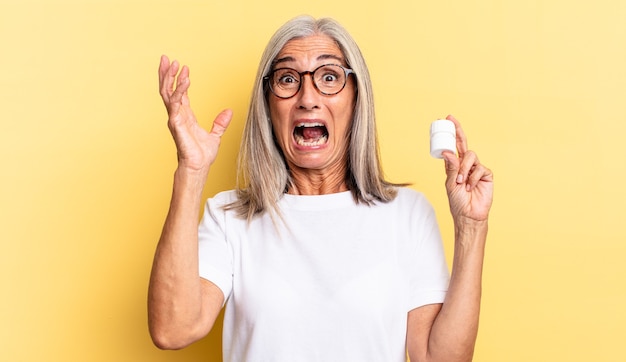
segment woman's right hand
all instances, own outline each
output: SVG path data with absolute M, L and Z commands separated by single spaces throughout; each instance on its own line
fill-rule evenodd
M 190 85 L 189 70 L 188 66 L 183 66 L 179 73 L 180 64 L 176 61 L 170 62 L 169 58 L 163 54 L 160 61 L 159 72 L 159 81 L 160 93 L 168 113 L 168 126 L 176 144 L 177 150 L 179 167 L 189 171 L 207 173 L 211 165 L 216 158 L 221 138 L 232 119 L 232 111 L 227 109 L 218 114 L 213 123 L 212 129 L 209 133 L 199 125 L 190 106 L 188 91 Z

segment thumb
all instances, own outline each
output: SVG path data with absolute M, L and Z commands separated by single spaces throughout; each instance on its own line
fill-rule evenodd
M 233 114 L 232 110 L 228 109 L 225 109 L 217 115 L 214 121 L 212 126 L 211 133 L 219 137 L 221 137 L 225 132 L 232 118 Z
M 451 152 L 444 151 L 442 155 L 444 160 L 445 167 L 445 171 L 447 176 L 446 179 L 446 185 L 449 189 L 457 185 L 457 178 L 459 174 L 460 164 L 460 159 L 456 155 Z

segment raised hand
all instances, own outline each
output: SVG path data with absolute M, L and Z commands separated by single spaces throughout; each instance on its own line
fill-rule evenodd
M 453 122 L 456 127 L 458 156 L 448 151 L 443 152 L 447 176 L 446 185 L 452 216 L 455 222 L 476 221 L 486 221 L 489 213 L 493 198 L 493 175 L 490 169 L 481 164 L 475 152 L 468 150 L 467 139 L 458 121 L 451 115 L 446 118 Z
M 221 138 L 232 119 L 232 110 L 224 110 L 215 118 L 211 131 L 208 132 L 199 125 L 191 108 L 188 93 L 190 85 L 189 70 L 188 66 L 183 66 L 179 73 L 180 64 L 176 61 L 170 62 L 167 56 L 163 55 L 160 60 L 159 71 L 159 83 L 160 93 L 168 113 L 168 126 L 176 144 L 179 166 L 192 171 L 200 171 L 206 174 L 211 164 L 215 161 Z

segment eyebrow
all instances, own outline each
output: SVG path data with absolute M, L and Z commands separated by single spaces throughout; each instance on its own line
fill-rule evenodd
M 322 54 L 315 59 L 318 60 L 322 60 L 333 59 L 338 61 L 342 63 L 345 62 L 344 58 L 331 54 Z M 280 63 L 288 62 L 297 60 L 295 58 L 290 56 L 285 57 L 274 60 L 273 65 L 274 66 Z

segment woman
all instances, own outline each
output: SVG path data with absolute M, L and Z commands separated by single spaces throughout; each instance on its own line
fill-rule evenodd
M 155 255 L 149 293 L 149 321 L 152 338 L 158 347 L 177 350 L 208 334 L 225 303 L 223 351 L 225 361 L 405 361 L 407 351 L 411 361 L 471 361 L 478 327 L 482 269 L 488 214 L 492 199 L 492 172 L 480 163 L 475 153 L 469 150 L 459 122 L 448 116 L 456 124 L 458 155 L 445 152 L 446 186 L 455 227 L 455 249 L 452 273 L 448 276 L 440 236 L 432 208 L 421 194 L 384 180 L 379 163 L 369 71 L 357 46 L 345 30 L 333 20 L 298 17 L 282 26 L 270 41 L 261 60 L 240 151 L 240 185 L 236 191 L 223 192 L 208 200 L 199 230 L 197 224 L 203 186 L 233 112 L 226 110 L 218 115 L 208 133 L 197 124 L 188 101 L 189 70 L 173 62 L 162 56 L 159 70 L 161 94 L 168 111 L 168 124 L 179 152 L 171 205 Z

